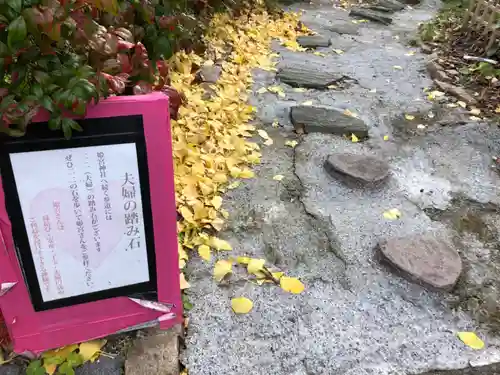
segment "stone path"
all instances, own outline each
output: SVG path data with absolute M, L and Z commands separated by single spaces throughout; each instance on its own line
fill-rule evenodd
M 445 374 L 494 373 L 500 360 L 499 340 L 495 334 L 500 325 L 497 303 L 500 286 L 498 234 L 500 230 L 500 177 L 491 167 L 492 157 L 500 154 L 500 133 L 497 127 L 480 122 L 467 122 L 469 117 L 426 100 L 423 90 L 432 83 L 425 70 L 429 57 L 406 45 L 420 22 L 431 18 L 439 5 L 431 2 L 383 15 L 392 19 L 389 26 L 373 22 L 354 24 L 348 13 L 325 1 L 296 4 L 292 10 L 304 10 L 303 21 L 323 38 L 303 42 L 315 44 L 324 57 L 308 52 L 292 52 L 276 44 L 274 48 L 280 55 L 278 75 L 256 70 L 254 91 L 278 83 L 286 93 L 285 99 L 271 93 L 253 96 L 259 121 L 275 143 L 263 148 L 262 164 L 256 169 L 256 176 L 228 194 L 223 207 L 231 213 L 228 229 L 220 235 L 234 246 L 231 256 L 242 255 L 263 258 L 306 283 L 306 290 L 300 295 L 288 294 L 273 285 L 257 286 L 240 279 L 222 287 L 212 281 L 212 266 L 197 260 L 189 263 L 189 297 L 194 306 L 189 315 L 189 325 L 182 360 L 192 375 L 226 375 L 441 374 L 440 370 L 456 370 Z M 474 331 L 487 342 L 485 350 L 475 351 L 462 344 L 455 336 L 456 331 Z M 230 308 L 230 298 L 242 295 L 254 300 L 254 308 L 248 315 L 235 315 Z M 401 217 L 389 221 L 383 213 L 396 208 Z M 354 132 L 361 140 L 357 144 L 343 136 Z M 296 139 L 300 144 L 294 149 L 284 143 Z M 343 115 L 345 109 L 359 115 L 359 119 Z M 271 178 L 278 173 L 286 177 L 279 182 Z M 306 92 L 296 92 L 293 87 L 308 87 Z M 338 85 L 340 89 L 325 88 L 325 83 Z M 404 114 L 416 116 L 413 121 L 406 120 Z M 271 127 L 277 119 L 281 127 Z M 300 105 L 312 100 L 312 106 Z

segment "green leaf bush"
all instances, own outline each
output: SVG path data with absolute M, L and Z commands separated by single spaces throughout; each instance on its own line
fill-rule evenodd
M 56 130 L 61 129 L 68 138 L 73 130 L 82 130 L 72 118 L 85 116 L 88 105 L 110 95 L 125 95 L 142 94 L 157 90 L 163 90 L 170 96 L 173 112 L 180 105 L 181 97 L 174 89 L 168 86 L 168 67 L 165 61 L 179 48 L 183 38 L 184 21 L 179 4 L 162 5 L 143 0 L 124 1 L 120 0 L 0 0 L 0 131 L 13 136 L 22 136 L 31 120 L 42 108 L 50 113 L 49 128 Z

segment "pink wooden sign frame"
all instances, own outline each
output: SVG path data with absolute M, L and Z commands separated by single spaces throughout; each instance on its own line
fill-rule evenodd
M 39 312 L 34 311 L 15 251 L 10 222 L 6 211 L 4 191 L 0 180 L 0 284 L 17 283 L 0 298 L 0 307 L 13 343 L 14 351 L 18 353 L 39 353 L 46 350 L 106 336 L 136 325 L 156 320 L 165 313 L 143 307 L 126 297 L 119 297 Z M 161 321 L 160 328 L 166 329 L 182 321 L 182 307 L 180 295 L 177 242 L 173 162 L 168 97 L 160 92 L 148 95 L 116 97 L 110 98 L 89 109 L 86 118 L 104 118 L 116 116 L 142 115 L 147 154 L 156 261 L 158 302 L 173 304 L 174 319 Z M 47 114 L 40 113 L 33 122 L 43 122 L 48 120 Z

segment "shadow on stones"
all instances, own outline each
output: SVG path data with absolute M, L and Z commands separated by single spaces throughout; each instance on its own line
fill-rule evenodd
M 494 364 L 482 366 L 463 368 L 461 369 L 432 371 L 418 374 L 421 375 L 496 375 L 500 374 L 500 363 L 494 363 Z
M 438 130 L 443 127 L 450 126 L 458 126 L 466 124 L 467 122 L 465 115 L 458 110 L 452 110 L 443 108 L 437 104 L 429 111 L 411 112 L 399 115 L 392 119 L 391 123 L 393 130 L 393 137 L 405 140 L 420 136 L 426 136 L 430 132 Z M 415 117 L 411 120 L 408 120 L 404 115 L 409 115 Z
M 463 266 L 463 272 L 457 284 L 452 292 L 453 298 L 449 300 L 451 307 L 469 314 L 476 322 L 489 330 L 494 334 L 500 334 L 500 207 L 490 203 L 486 204 L 471 200 L 462 196 L 458 196 L 453 199 L 449 208 L 445 210 L 425 209 L 426 214 L 433 220 L 446 224 L 453 229 L 455 235 L 453 241 L 462 258 Z M 473 374 L 490 374 L 495 372 L 469 372 Z M 452 375 L 456 372 L 436 372 L 435 374 L 448 374 Z M 469 373 L 461 371 L 456 374 Z

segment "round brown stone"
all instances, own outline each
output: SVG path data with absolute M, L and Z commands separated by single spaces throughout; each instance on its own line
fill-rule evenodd
M 380 250 L 385 260 L 400 271 L 403 276 L 424 286 L 427 286 L 433 289 L 448 290 L 455 286 L 462 269 L 462 262 L 458 253 L 450 243 L 442 237 L 436 236 L 432 234 L 422 234 L 398 238 L 392 238 L 379 244 Z
M 389 166 L 387 162 L 379 158 L 373 156 L 361 155 L 346 153 L 340 154 L 333 154 L 328 157 L 325 163 L 325 168 L 331 175 L 335 177 L 335 172 L 346 175 L 366 183 L 376 183 L 386 179 L 389 173 Z

